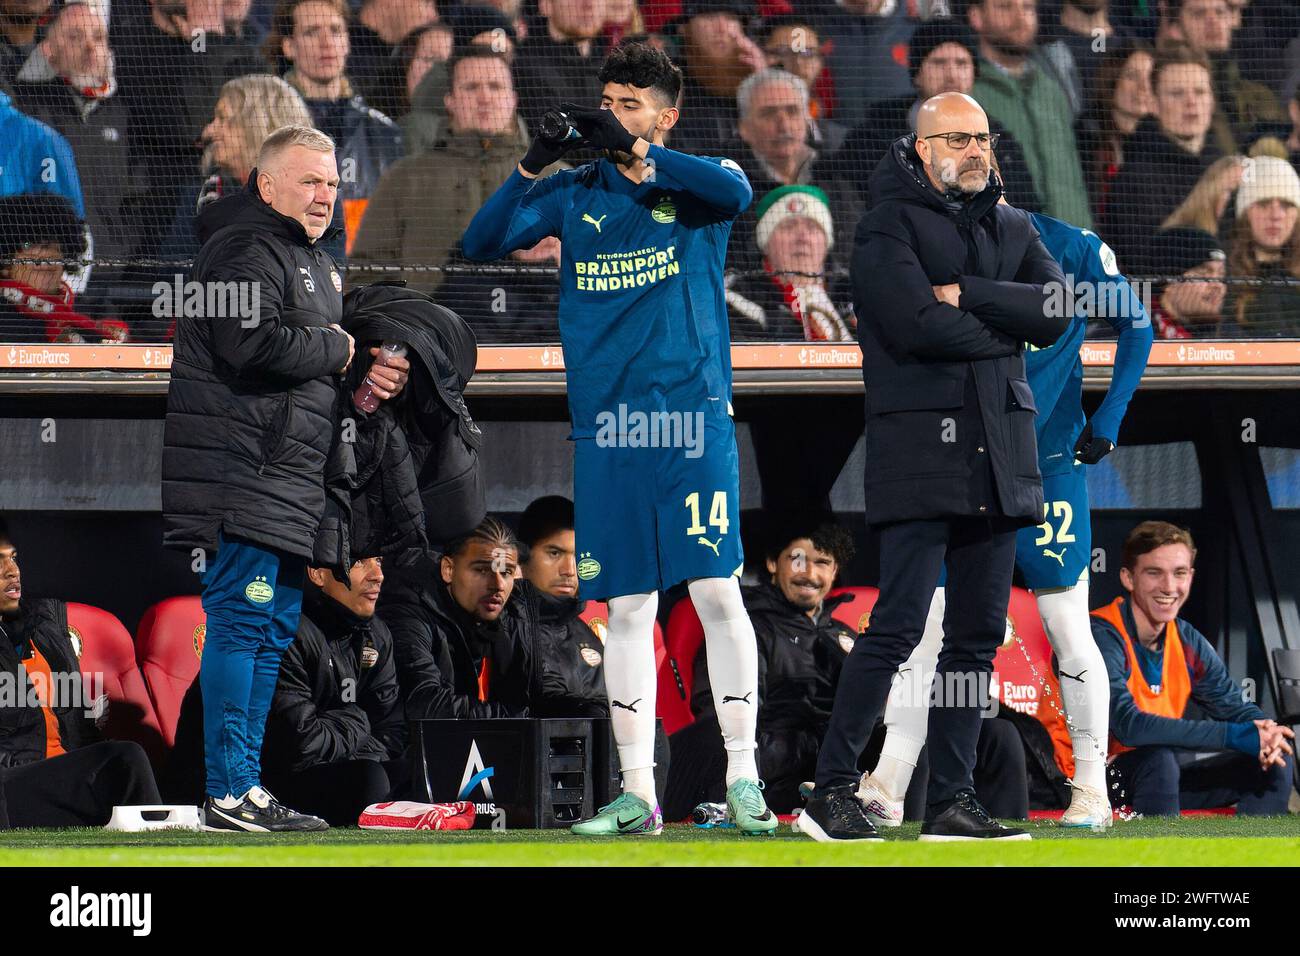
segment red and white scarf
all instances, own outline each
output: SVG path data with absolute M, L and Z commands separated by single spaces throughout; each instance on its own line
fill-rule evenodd
M 40 320 L 44 323 L 46 340 L 50 342 L 83 343 L 125 342 L 129 336 L 128 325 L 116 319 L 96 320 L 78 312 L 71 306 L 75 296 L 65 285 L 62 296 L 43 293 L 25 284 L 12 280 L 0 280 L 0 299 L 8 303 L 20 314 Z

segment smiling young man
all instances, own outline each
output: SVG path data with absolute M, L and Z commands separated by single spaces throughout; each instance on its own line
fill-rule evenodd
M 765 795 L 774 813 L 788 813 L 800 804 L 799 785 L 813 774 L 819 745 L 828 720 L 839 671 L 857 635 L 854 629 L 833 617 L 833 609 L 851 598 L 847 595 L 828 597 L 840 570 L 852 559 L 854 548 L 849 531 L 833 523 L 805 516 L 791 516 L 769 544 L 765 564 L 768 577 L 764 583 L 743 589 L 744 602 L 755 627 L 759 677 L 756 697 L 759 725 L 758 761 L 765 776 Z M 719 801 L 724 791 L 725 758 L 720 744 L 710 679 L 708 649 L 702 645 L 695 659 L 691 706 L 697 720 L 671 737 L 673 760 L 664 804 L 671 819 L 682 819 L 698 803 Z
M 1190 533 L 1169 523 L 1149 520 L 1132 529 L 1124 544 L 1120 580 L 1127 594 L 1092 612 L 1092 628 L 1110 677 L 1112 765 L 1120 774 L 1128 803 L 1143 816 L 1176 815 L 1182 810 L 1236 804 L 1238 815 L 1285 815 L 1292 786 L 1292 730 L 1269 719 L 1253 702 L 1247 701 L 1205 636 L 1177 615 L 1191 591 L 1196 550 Z M 1188 702 L 1194 702 L 1204 716 L 1193 720 L 1186 716 Z
M 612 52 L 601 69 L 601 109 L 563 104 L 579 137 L 562 141 L 536 138 L 516 170 L 479 211 L 462 238 L 463 252 L 474 261 L 496 260 L 552 234 L 561 239 L 559 328 L 565 356 L 575 458 L 577 574 L 585 596 L 610 600 L 604 671 L 625 789 L 614 802 L 573 829 L 584 835 L 657 834 L 663 829 L 653 776 L 656 684 L 653 633 L 659 591 L 685 581 L 706 633 L 726 751 L 729 807 L 743 833 L 771 833 L 778 826 L 761 795 L 754 758 L 757 672 L 754 632 L 743 606 L 737 576 L 743 563 L 739 531 L 739 465 L 731 412 L 731 369 L 723 268 L 732 222 L 752 200 L 752 190 L 738 164 L 728 159 L 686 155 L 663 146 L 664 137 L 678 121 L 682 73 L 660 50 L 630 42 Z M 605 151 L 602 159 L 539 181 L 537 175 L 577 143 Z M 659 422 L 653 439 L 636 422 Z

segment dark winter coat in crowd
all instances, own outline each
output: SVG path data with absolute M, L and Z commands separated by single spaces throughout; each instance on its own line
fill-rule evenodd
M 1149 117 L 1141 122 L 1124 146 L 1124 163 L 1114 178 L 1106 200 L 1105 217 L 1099 225 L 1098 233 L 1115 251 L 1121 268 L 1129 275 L 1139 275 L 1151 269 L 1145 249 L 1164 220 L 1185 200 L 1206 170 L 1220 155 L 1212 136 L 1208 136 L 1200 154 L 1194 155 L 1181 148 L 1163 132 L 1155 118 Z
M 534 643 L 537 617 L 536 603 L 524 582 L 517 582 L 508 606 L 494 623 L 482 623 L 458 606 L 442 580 L 437 556 L 429 553 L 405 568 L 396 569 L 385 581 L 378 612 L 393 634 L 398 678 L 408 720 L 519 717 L 531 716 L 531 706 L 540 697 L 541 676 Z
M 189 36 L 177 37 L 164 34 L 149 20 L 148 5 L 140 4 L 140 11 L 114 11 L 109 40 L 115 55 L 118 80 L 130 112 L 130 154 L 132 164 L 144 173 L 150 188 L 140 211 L 144 228 L 142 255 L 171 254 L 160 246 L 183 190 L 190 184 L 200 160 L 199 142 L 203 128 L 211 121 L 222 84 L 243 75 L 269 72 L 252 46 L 238 39 L 212 34 L 203 35 L 201 47 Z
M 912 112 L 918 101 L 914 93 L 905 96 L 874 102 L 868 109 L 865 121 L 850 131 L 843 145 L 830 164 L 837 177 L 848 182 L 864 204 L 868 201 L 870 175 L 896 139 L 913 131 Z M 990 118 L 989 132 L 1001 134 L 996 153 L 1003 184 L 1009 202 L 1028 211 L 1041 211 L 1041 205 L 1021 147 L 1014 137 Z
M 545 717 L 609 717 L 609 710 L 603 673 L 603 644 L 590 627 L 579 616 L 587 604 L 584 600 L 554 596 L 528 586 L 537 603 L 537 620 L 536 643 L 541 676 L 541 700 L 534 709 L 535 716 Z
M 912 91 L 912 83 L 907 67 L 906 47 L 917 22 L 909 14 L 911 4 L 900 2 L 894 5 L 893 12 L 884 16 L 864 16 L 851 7 L 833 0 L 803 0 L 795 4 L 798 13 L 812 17 L 821 38 L 835 41 L 827 64 L 835 78 L 836 104 L 834 118 L 851 126 L 863 121 L 870 106 L 876 101 L 906 95 Z
M 524 118 L 533 136 L 537 135 L 539 121 L 548 108 L 566 103 L 589 107 L 599 106 L 602 87 L 597 75 L 604 58 L 604 51 L 599 40 L 593 42 L 590 55 L 583 57 L 575 42 L 553 40 L 543 26 L 536 34 L 532 34 L 517 48 L 513 65 L 515 87 L 519 97 L 519 112 Z
M 396 47 L 388 44 L 376 33 L 354 18 L 349 28 L 349 40 L 348 71 L 357 93 L 363 97 L 368 105 L 389 117 L 400 117 L 406 110 L 405 64 Z
M 543 274 L 509 274 L 448 273 L 436 294 L 436 299 L 461 314 L 474 330 L 476 338 L 485 344 L 530 344 L 559 341 L 558 308 L 558 283 L 555 275 Z M 447 264 L 461 267 L 479 267 L 457 255 Z
M 688 66 L 685 71 L 679 120 L 665 137 L 665 145 L 673 149 L 700 155 L 724 156 L 738 134 L 738 108 L 734 95 L 726 96 L 713 93 L 692 77 Z
M 20 603 L 18 614 L 0 620 L 0 676 L 13 690 L 12 698 L 0 702 L 0 768 L 16 767 L 46 759 L 47 749 L 47 727 L 42 707 L 25 706 L 32 694 L 32 685 L 22 662 L 31 658 L 33 647 L 49 664 L 52 677 L 66 676 L 71 692 L 54 701 L 52 709 L 57 719 L 60 743 L 65 751 L 72 751 L 99 741 L 101 737 L 92 719 L 87 716 L 80 685 L 80 647 L 74 645 L 68 626 L 66 602 L 55 599 L 30 599 Z
M 1024 342 L 1044 347 L 1054 343 L 1066 327 L 1068 316 L 1054 317 L 1046 306 L 1048 283 L 1065 283 L 1061 269 L 1043 245 L 1026 211 L 997 203 L 1002 191 L 994 176 L 982 193 L 964 199 L 941 195 L 930 183 L 915 150 L 915 134 L 897 140 L 875 171 L 871 185 L 872 209 L 859 226 L 851 271 L 866 390 L 867 520 L 872 525 L 901 520 L 1005 516 L 1026 525 L 1041 521 L 1043 497 L 1034 426 L 1036 405 L 1025 377 Z M 959 284 L 961 308 L 936 300 L 932 286 Z M 941 440 L 948 419 L 953 422 L 955 441 Z
M 86 222 L 90 229 L 97 259 L 122 259 L 134 255 L 146 230 L 138 204 L 144 201 L 148 185 L 144 170 L 131 162 L 131 121 L 128 106 L 120 90 L 113 89 L 96 97 L 85 96 L 75 90 L 41 58 L 22 70 L 23 81 L 14 84 L 15 101 L 20 110 L 54 128 L 67 139 L 73 150 L 85 200 Z
M 477 366 L 477 347 L 472 330 L 455 312 L 433 302 L 428 295 L 395 284 L 379 283 L 350 290 L 344 301 L 344 327 L 355 337 L 361 362 L 348 371 L 348 388 L 359 386 L 370 366 L 369 348 L 385 342 L 406 342 L 411 373 L 404 391 L 393 404 L 393 417 L 408 446 L 419 500 L 411 498 L 407 481 L 382 497 L 383 508 L 371 507 L 368 523 L 373 527 L 385 524 L 384 540 L 397 541 L 410 533 L 404 518 L 387 510 L 400 505 L 400 514 L 409 515 L 419 503 L 429 543 L 443 543 L 475 527 L 486 515 L 486 490 L 478 459 L 483 437 L 465 402 L 464 391 Z
M 350 170 L 350 174 L 341 180 L 338 196 L 345 202 L 369 199 L 385 170 L 403 156 L 402 132 L 398 124 L 383 113 L 369 106 L 359 94 L 335 100 L 304 99 L 316 128 L 330 136 L 336 144 L 336 161 L 340 170 Z M 293 85 L 293 73 L 284 78 Z
M 303 611 L 296 637 L 284 654 L 267 725 L 264 764 L 268 775 L 298 772 L 319 764 L 351 760 L 383 761 L 399 757 L 406 746 L 407 732 L 397 678 L 392 635 L 382 620 L 360 618 L 310 584 L 304 595 Z
M 763 256 L 756 243 L 757 221 L 757 207 L 769 192 L 786 184 L 777 180 L 755 151 L 742 140 L 735 139 L 718 153 L 739 164 L 749 180 L 754 196 L 754 202 L 735 219 L 728 243 L 727 268 L 735 270 L 749 271 L 761 269 Z M 847 267 L 855 226 L 866 208 L 847 181 L 837 177 L 833 157 L 814 152 L 800 171 L 797 183 L 817 186 L 827 194 L 835 235 L 835 242 L 828 256 L 831 266 Z
M 162 472 L 165 547 L 216 549 L 219 532 L 310 559 L 325 505 L 324 467 L 338 433 L 339 372 L 348 356 L 347 337 L 329 326 L 343 319 L 342 280 L 331 257 L 310 242 L 301 224 L 276 212 L 259 197 L 254 170 L 245 191 L 207 206 L 198 219 L 203 244 L 192 274 L 199 283 L 258 283 L 256 324 L 237 318 L 179 318 L 165 426 Z

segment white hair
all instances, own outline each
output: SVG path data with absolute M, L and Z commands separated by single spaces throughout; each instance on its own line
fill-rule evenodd
M 754 73 L 744 80 L 738 88 L 736 96 L 739 118 L 743 120 L 748 117 L 753 96 L 758 88 L 769 83 L 784 83 L 796 90 L 802 101 L 805 113 L 809 107 L 810 95 L 806 82 L 800 76 L 778 68 L 767 68 Z
M 337 148 L 334 140 L 326 134 L 310 126 L 295 124 L 280 127 L 269 134 L 261 144 L 257 160 L 258 169 L 266 169 L 272 166 L 277 158 L 286 150 L 295 146 L 301 146 L 320 152 L 332 152 Z

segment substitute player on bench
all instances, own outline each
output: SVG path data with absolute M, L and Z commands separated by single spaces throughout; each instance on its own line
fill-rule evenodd
M 598 75 L 604 87 L 600 109 L 564 104 L 557 136 L 536 138 L 518 168 L 476 214 L 461 242 L 470 260 L 495 260 L 553 235 L 562 239 L 559 318 L 575 447 L 575 507 L 579 586 L 584 597 L 610 599 L 605 675 L 625 789 L 615 801 L 572 829 L 584 835 L 660 833 L 663 825 L 653 779 L 656 680 L 653 638 L 658 590 L 686 581 L 706 634 L 711 683 L 728 760 L 726 780 L 729 812 L 742 833 L 772 833 L 778 824 L 762 797 L 755 760 L 757 663 L 755 635 L 741 600 L 738 460 L 731 411 L 731 370 L 723 269 L 731 223 L 753 199 L 742 169 L 730 160 L 686 155 L 663 147 L 663 136 L 677 122 L 681 73 L 664 54 L 645 44 L 628 43 L 611 52 Z M 604 150 L 604 158 L 539 181 L 536 175 L 578 143 Z M 581 134 L 566 140 L 564 124 Z

